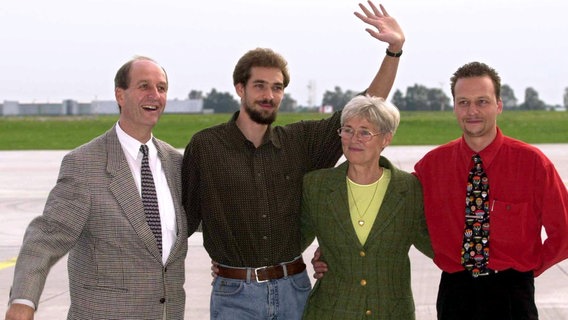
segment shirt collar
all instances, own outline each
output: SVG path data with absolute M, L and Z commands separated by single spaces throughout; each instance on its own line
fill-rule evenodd
M 229 136 L 234 137 L 235 141 L 241 143 L 249 142 L 248 140 L 240 130 L 237 125 L 236 121 L 239 115 L 240 111 L 236 111 L 231 118 L 228 123 L 228 128 L 231 134 Z M 265 134 L 261 145 L 271 142 L 276 148 L 281 148 L 281 143 L 279 138 L 273 131 L 273 126 L 269 125 Z
M 129 135 L 120 127 L 120 123 L 118 121 L 115 127 L 116 127 L 116 132 L 120 143 L 122 147 L 133 159 L 137 159 L 140 151 L 140 147 L 142 143 Z M 153 143 L 149 143 L 153 138 L 153 133 L 150 139 L 145 143 L 148 147 L 149 153 L 149 158 L 155 157 L 157 153 L 157 149 Z
M 483 162 L 484 167 L 486 168 L 490 167 L 492 161 L 496 158 L 497 154 L 500 149 L 502 145 L 504 140 L 504 136 L 502 132 L 498 126 L 496 136 L 492 142 L 486 147 L 482 150 L 478 152 L 473 151 L 467 144 L 463 136 L 463 134 L 460 142 L 461 146 L 462 153 L 469 155 L 467 156 L 468 163 L 472 156 L 477 153 L 479 154 Z

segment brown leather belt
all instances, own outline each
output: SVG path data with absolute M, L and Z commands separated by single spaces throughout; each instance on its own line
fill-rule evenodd
M 279 279 L 288 276 L 294 275 L 302 272 L 307 268 L 303 261 L 302 257 L 301 257 L 291 262 L 273 266 L 254 268 L 232 268 L 219 265 L 218 268 L 218 275 L 222 277 L 234 279 L 247 280 L 247 279 L 254 280 L 258 282 L 264 282 L 270 280 Z

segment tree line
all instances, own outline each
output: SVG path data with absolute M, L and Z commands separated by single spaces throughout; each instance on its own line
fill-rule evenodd
M 423 85 L 416 84 L 407 88 L 405 93 L 398 89 L 394 93 L 390 101 L 402 111 L 440 111 L 451 110 L 453 107 L 452 99 L 446 95 L 444 91 L 438 88 L 429 88 Z M 562 107 L 558 105 L 550 105 L 540 99 L 538 91 L 531 87 L 525 88 L 524 101 L 520 104 L 513 89 L 509 85 L 505 84 L 501 88 L 501 95 L 504 109 L 513 110 L 557 110 Z M 209 93 L 205 94 L 201 91 L 191 90 L 188 97 L 191 99 L 203 99 L 203 109 L 213 110 L 216 113 L 230 113 L 239 110 L 239 103 L 230 92 L 220 92 L 213 88 Z M 336 86 L 333 91 L 328 90 L 323 93 L 322 106 L 331 106 L 334 111 L 342 109 L 347 102 L 360 92 L 349 90 L 343 91 L 341 87 Z M 286 93 L 281 104 L 280 111 L 284 112 L 307 111 L 317 111 L 319 107 L 309 107 L 298 105 L 297 101 L 292 98 L 290 94 Z M 564 110 L 568 110 L 568 86 L 565 90 L 563 97 Z

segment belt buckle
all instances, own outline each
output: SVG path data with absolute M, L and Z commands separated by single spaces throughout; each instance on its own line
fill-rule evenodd
M 491 269 L 487 269 L 484 273 L 480 273 L 479 276 L 484 276 L 493 275 L 499 272 Z
M 263 267 L 259 267 L 254 269 L 255 280 L 259 283 L 263 283 L 269 281 L 269 279 L 263 280 L 259 280 L 259 276 L 258 274 L 259 270 L 268 268 L 265 266 Z
M 488 276 L 496 273 L 498 272 L 491 269 L 486 269 L 483 273 L 479 273 L 475 275 L 472 274 L 473 277 L 475 278 Z

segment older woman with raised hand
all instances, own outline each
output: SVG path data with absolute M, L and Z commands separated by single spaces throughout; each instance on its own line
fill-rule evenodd
M 400 120 L 400 114 L 395 106 L 381 98 L 366 96 L 357 96 L 346 105 L 341 116 L 341 126 L 338 130 L 346 162 L 335 168 L 318 170 L 304 176 L 302 211 L 302 244 L 304 249 L 317 237 L 321 252 L 320 260 L 327 263 L 329 271 L 316 283 L 305 308 L 304 319 L 415 319 L 415 310 L 411 287 L 411 273 L 408 252 L 412 244 L 429 257 L 433 256 L 423 211 L 421 187 L 418 180 L 412 175 L 398 169 L 387 159 L 380 154 L 391 142 Z

